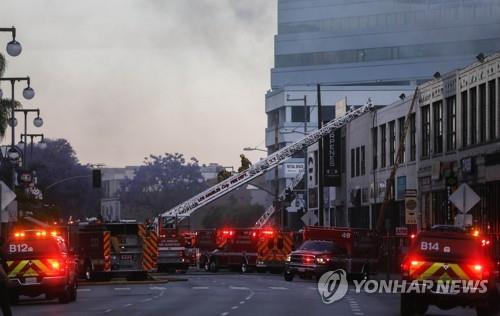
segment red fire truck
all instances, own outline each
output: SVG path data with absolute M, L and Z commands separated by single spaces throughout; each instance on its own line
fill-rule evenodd
M 208 271 L 215 272 L 221 269 L 225 269 L 236 270 L 245 273 L 251 271 L 256 267 L 257 255 L 258 229 L 252 228 L 242 228 L 238 229 L 230 228 L 223 228 L 215 230 L 216 249 L 209 253 L 204 260 L 204 265 Z
M 192 239 L 192 235 L 190 231 L 189 218 L 177 217 L 160 217 L 157 218 L 156 226 L 156 230 L 158 234 L 158 261 L 157 259 L 158 272 L 173 272 L 178 271 L 184 274 L 188 269 L 192 261 L 192 257 L 187 248 L 191 248 Z
M 303 243 L 298 249 L 290 254 L 287 259 L 285 271 L 285 280 L 292 281 L 295 275 L 303 276 L 314 276 L 318 278 L 327 271 L 334 269 L 344 269 L 352 277 L 357 277 L 368 278 L 370 274 L 374 272 L 377 267 L 379 257 L 380 239 L 377 234 L 371 231 L 362 229 L 344 228 L 306 227 L 303 232 Z
M 283 231 L 274 229 L 270 227 L 258 230 L 257 253 L 257 257 L 256 268 L 259 273 L 268 271 L 272 273 L 282 273 L 285 267 L 285 261 L 287 257 L 294 249 L 293 233 L 288 231 Z

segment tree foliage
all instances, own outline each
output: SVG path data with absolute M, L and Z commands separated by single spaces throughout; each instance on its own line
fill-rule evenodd
M 197 160 L 194 157 L 187 161 L 182 154 L 178 153 L 171 154 L 167 153 L 164 155 L 151 155 L 145 159 L 144 164 L 138 168 L 134 178 L 125 181 L 120 194 L 122 205 L 122 212 L 139 219 L 150 218 L 155 215 L 165 211 L 190 198 L 207 187 L 207 184 L 201 174 L 199 165 Z
M 41 146 L 34 146 L 32 156 L 30 146 L 27 149 L 28 166 L 30 170 L 35 170 L 37 175 L 38 181 L 37 187 L 41 189 L 44 197 L 43 203 L 50 205 L 59 212 L 59 217 L 67 219 L 70 215 L 76 218 L 82 218 L 91 216 L 95 216 L 99 214 L 99 190 L 92 188 L 91 177 L 91 168 L 80 163 L 72 146 L 66 139 L 45 139 L 45 149 Z M 78 175 L 83 177 L 60 182 L 65 179 L 77 177 Z

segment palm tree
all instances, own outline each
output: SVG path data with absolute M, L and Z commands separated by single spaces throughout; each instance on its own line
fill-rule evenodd
M 11 112 L 11 100 L 9 99 L 0 99 L 0 140 L 4 138 L 8 125 L 8 120 L 10 116 Z M 0 77 L 2 77 L 5 70 L 5 58 L 1 53 L 0 55 Z M 21 103 L 17 101 L 15 103 L 15 107 L 17 108 L 21 107 Z

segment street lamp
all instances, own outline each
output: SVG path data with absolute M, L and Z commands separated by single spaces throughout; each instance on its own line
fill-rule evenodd
M 38 145 L 40 149 L 45 149 L 47 146 L 44 139 L 44 134 L 28 134 L 24 133 L 26 134 L 21 134 L 21 141 L 22 143 L 24 139 L 24 143 L 26 147 L 27 145 L 27 137 L 30 137 L 30 159 L 34 158 L 33 157 L 34 138 L 38 138 L 37 137 L 41 138 L 40 143 L 39 141 Z
M 267 152 L 267 150 L 255 147 L 247 147 L 243 148 L 243 151 L 260 151 L 268 153 Z
M 27 81 L 27 89 L 30 88 L 30 77 L 6 77 L 4 78 L 0 78 L 0 82 L 3 81 L 7 81 L 11 83 L 11 125 L 10 123 L 11 129 L 11 150 L 14 150 L 15 146 L 15 128 L 16 124 L 15 115 L 15 83 L 21 81 Z M 30 99 L 34 97 L 34 89 L 28 89 L 26 94 L 24 89 L 23 94 L 24 98 Z M 15 169 L 15 164 L 12 164 L 12 181 L 11 188 L 14 189 L 15 185 L 16 176 Z M 10 149 L 9 152 L 10 154 Z
M 0 28 L 0 32 L 10 32 L 12 35 L 12 41 L 8 42 L 6 47 L 7 53 L 11 56 L 15 57 L 19 55 L 22 51 L 22 47 L 20 43 L 16 40 L 16 31 L 15 27 L 10 27 L 12 28 Z
M 33 122 L 34 126 L 39 127 L 43 126 L 43 120 L 40 116 L 40 110 L 38 109 L 15 109 L 14 112 L 22 112 L 24 115 L 24 135 L 27 135 L 27 119 L 28 113 L 33 112 L 35 112 L 37 115 Z M 27 157 L 26 152 L 27 142 L 26 139 L 24 143 L 22 139 L 22 134 L 21 137 L 21 141 L 23 144 L 22 148 L 23 152 L 23 169 L 25 169 L 27 165 Z

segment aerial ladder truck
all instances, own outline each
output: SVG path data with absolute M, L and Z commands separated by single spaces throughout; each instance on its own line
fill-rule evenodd
M 334 131 L 341 128 L 356 118 L 371 111 L 373 107 L 371 100 L 369 99 L 366 105 L 362 106 L 347 113 L 343 116 L 332 120 L 319 129 L 305 136 L 299 140 L 275 152 L 246 169 L 207 189 L 184 202 L 157 216 L 154 222 L 159 240 L 159 259 L 165 253 L 171 250 L 167 247 L 161 247 L 161 237 L 167 235 L 166 230 L 173 225 L 177 227 L 178 220 L 182 218 L 187 218 L 201 207 L 205 206 L 247 183 L 262 175 L 268 171 L 273 169 L 296 153 L 304 150 L 318 141 L 325 136 L 330 134 Z M 275 206 L 270 206 L 256 223 L 256 228 L 263 228 L 275 212 Z

